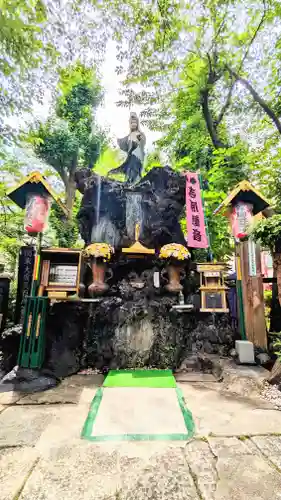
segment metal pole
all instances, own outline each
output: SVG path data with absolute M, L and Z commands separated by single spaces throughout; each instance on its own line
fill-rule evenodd
M 40 258 L 42 242 L 42 233 L 39 233 L 37 237 L 37 243 L 35 259 L 34 263 L 33 274 L 33 278 L 31 290 L 31 296 L 34 297 L 36 296 L 37 284 L 39 272 L 40 262 Z

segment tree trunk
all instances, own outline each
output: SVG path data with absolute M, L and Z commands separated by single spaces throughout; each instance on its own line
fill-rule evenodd
M 72 218 L 72 214 L 75 197 L 76 185 L 74 178 L 73 178 L 69 176 L 66 186 L 66 194 L 65 198 L 66 202 L 66 207 L 68 211 L 68 218 L 70 219 Z
M 277 359 L 270 373 L 267 378 L 267 381 L 272 384 L 280 384 L 281 380 L 281 364 L 279 359 Z
M 279 303 L 281 306 L 281 253 L 274 253 L 273 255 L 273 259 L 274 271 L 276 275 L 277 280 L 278 296 Z
M 209 91 L 206 87 L 206 89 L 201 90 L 201 103 L 203 115 L 206 125 L 209 134 L 212 141 L 213 145 L 216 149 L 223 148 L 227 148 L 227 145 L 222 142 L 218 136 L 216 128 L 214 124 L 209 106 Z

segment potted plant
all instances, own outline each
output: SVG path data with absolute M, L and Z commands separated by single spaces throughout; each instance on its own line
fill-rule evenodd
M 183 288 L 180 282 L 181 276 L 181 272 L 183 269 L 183 262 L 190 258 L 190 253 L 188 249 L 180 244 L 172 243 L 163 246 L 160 251 L 159 257 L 167 262 L 167 269 L 169 280 L 168 284 L 166 285 L 166 289 L 171 292 L 175 293 L 179 293 Z
M 108 285 L 105 281 L 106 263 L 110 261 L 111 257 L 115 250 L 109 244 L 103 243 L 93 243 L 86 247 L 86 249 L 82 252 L 85 257 L 90 259 L 91 269 L 92 269 L 93 281 L 88 288 L 88 293 L 92 296 L 96 294 L 100 294 L 106 292 L 108 289 Z
M 276 214 L 269 218 L 260 221 L 251 229 L 250 235 L 254 240 L 259 241 L 264 248 L 268 248 L 272 252 L 274 272 L 276 276 L 277 280 L 278 294 L 278 299 L 281 306 L 281 214 Z

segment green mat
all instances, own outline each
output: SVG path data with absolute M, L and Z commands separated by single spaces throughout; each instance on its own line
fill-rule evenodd
M 103 384 L 104 387 L 136 387 L 159 388 L 176 388 L 176 383 L 175 379 L 171 370 L 110 370 Z

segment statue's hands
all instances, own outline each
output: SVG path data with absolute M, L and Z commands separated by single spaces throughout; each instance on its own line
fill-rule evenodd
M 144 141 L 144 143 L 146 139 L 144 134 L 141 132 L 139 132 L 137 136 L 137 137 L 139 141 Z

